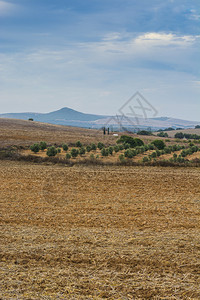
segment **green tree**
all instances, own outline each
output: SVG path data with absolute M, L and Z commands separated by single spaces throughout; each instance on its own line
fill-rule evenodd
M 101 155 L 104 156 L 108 156 L 109 154 L 109 152 L 107 148 L 103 148 L 101 151 Z
M 53 146 L 50 147 L 49 146 L 46 153 L 49 157 L 54 156 L 57 154 L 57 149 Z
M 71 158 L 71 154 L 69 153 L 66 154 L 66 159 L 70 159 Z
M 62 147 L 64 151 L 68 151 L 68 145 L 67 144 L 63 144 Z
M 99 142 L 97 146 L 100 150 L 104 148 L 106 146 L 101 142 Z
M 92 143 L 91 146 L 91 150 L 92 150 L 96 151 L 97 147 L 95 143 Z
M 45 150 L 47 147 L 47 143 L 43 141 L 41 141 L 39 145 L 39 146 L 41 150 Z
M 108 151 L 111 156 L 113 153 L 113 147 L 111 146 L 109 146 Z
M 82 147 L 82 143 L 79 141 L 76 142 L 76 147 L 82 148 L 80 147 Z
M 79 152 L 79 150 L 74 148 L 72 148 L 71 151 L 71 156 L 74 158 L 78 156 Z
M 35 153 L 39 152 L 40 148 L 39 144 L 36 143 L 30 146 L 30 150 L 34 152 Z
M 84 155 L 86 151 L 84 147 L 82 146 L 79 151 L 79 153 L 80 155 Z
M 166 146 L 165 143 L 161 140 L 155 140 L 151 143 L 159 150 L 163 150 Z

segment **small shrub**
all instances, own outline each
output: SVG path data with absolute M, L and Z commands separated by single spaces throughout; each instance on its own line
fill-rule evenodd
M 39 144 L 34 144 L 30 146 L 30 150 L 34 152 L 35 153 L 39 152 L 40 148 Z
M 161 156 L 161 151 L 157 150 L 156 149 L 156 153 L 157 157 Z
M 112 155 L 113 153 L 113 147 L 111 145 L 108 149 L 109 154 Z
M 81 148 L 82 147 L 82 143 L 79 141 L 76 142 L 76 147 Z
M 109 154 L 109 152 L 107 148 L 103 148 L 101 151 L 101 155 L 104 156 L 108 156 Z
M 71 156 L 74 158 L 76 158 L 78 156 L 79 152 L 79 150 L 78 149 L 72 148 L 71 152 Z
M 163 140 L 155 140 L 151 142 L 153 143 L 152 144 L 159 150 L 163 150 L 166 146 Z
M 186 157 L 187 155 L 187 151 L 186 150 L 182 150 L 181 155 L 180 153 L 181 157 Z
M 41 150 L 45 150 L 47 147 L 47 146 L 46 142 L 42 141 L 41 141 L 39 145 L 39 146 Z
M 69 153 L 66 154 L 66 159 L 70 159 L 71 158 L 71 154 Z
M 61 153 L 61 148 L 57 148 L 57 153 Z
M 47 153 L 46 151 L 47 156 L 52 157 L 50 156 L 55 156 L 57 153 L 57 149 L 53 146 L 49 147 L 48 146 Z
M 90 157 L 90 159 L 94 160 L 95 158 L 94 154 L 91 154 Z
M 99 142 L 97 146 L 98 148 L 98 149 L 102 150 L 105 146 L 102 142 Z
M 80 155 L 84 155 L 86 151 L 84 147 L 82 146 L 79 151 L 79 153 Z
M 168 134 L 165 132 L 161 132 L 157 134 L 157 136 L 162 137 L 168 137 Z
M 120 149 L 118 145 L 115 145 L 114 148 L 114 150 L 116 153 L 119 152 Z
M 89 152 L 92 150 L 91 145 L 87 145 L 86 147 L 86 151 Z
M 127 149 L 124 154 L 125 156 L 125 157 L 129 158 L 133 158 L 137 153 L 136 154 L 136 150 Z
M 151 153 L 151 157 L 154 158 L 158 157 L 157 156 L 157 155 L 156 151 L 155 151 Z
M 91 146 L 91 150 L 96 151 L 97 147 L 96 144 L 92 143 Z
M 63 144 L 62 147 L 64 151 L 68 151 L 68 145 L 67 144 Z

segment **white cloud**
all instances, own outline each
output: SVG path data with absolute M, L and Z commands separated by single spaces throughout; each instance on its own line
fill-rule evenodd
M 137 37 L 135 41 L 138 44 L 144 44 L 147 46 L 167 46 L 171 45 L 180 46 L 186 46 L 196 41 L 199 36 L 195 36 L 189 35 L 180 36 L 170 33 L 157 33 L 154 32 L 150 33 L 146 33 Z
M 17 5 L 13 4 L 9 2 L 0 0 L 0 17 L 2 16 L 6 16 L 14 13 L 17 9 L 18 8 Z

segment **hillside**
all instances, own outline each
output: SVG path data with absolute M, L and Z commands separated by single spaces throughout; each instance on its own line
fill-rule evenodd
M 112 136 L 103 136 L 102 130 L 88 129 L 76 127 L 65 126 L 48 124 L 44 123 L 12 119 L 6 119 L 0 118 L 0 147 L 3 147 L 13 145 L 21 145 L 23 146 L 27 145 L 44 140 L 49 143 L 64 143 L 62 142 L 73 143 L 78 140 L 82 140 L 86 143 L 90 143 L 98 141 L 102 141 L 107 142 L 111 141 L 112 142 L 117 139 Z
M 186 129 L 180 130 L 168 131 L 164 131 L 167 132 L 168 136 L 173 138 L 175 134 L 181 132 L 189 134 L 193 134 L 200 135 L 200 128 L 196 129 Z
M 200 122 L 197 122 L 179 119 L 167 117 L 149 118 L 150 119 L 140 118 L 135 119 L 129 116 L 124 115 L 114 116 L 107 116 L 92 114 L 88 114 L 84 113 L 65 107 L 59 110 L 47 113 L 14 113 L 0 114 L 0 118 L 3 118 L 27 120 L 30 118 L 34 119 L 34 121 L 54 124 L 61 125 L 75 126 L 85 128 L 94 128 L 98 129 L 105 126 L 112 128 L 117 131 L 124 127 L 128 130 L 133 131 L 141 128 L 146 129 L 150 128 L 154 130 L 164 129 L 169 127 L 180 128 L 193 128 L 200 123 Z

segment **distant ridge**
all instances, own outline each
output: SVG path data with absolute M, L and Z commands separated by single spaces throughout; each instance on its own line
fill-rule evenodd
M 0 118 L 19 119 L 23 120 L 27 120 L 31 118 L 35 121 L 52 124 L 73 126 L 87 128 L 101 128 L 102 126 L 111 127 L 114 129 L 119 130 L 119 126 L 123 126 L 128 129 L 139 128 L 145 129 L 150 128 L 153 130 L 164 129 L 169 127 L 178 128 L 194 128 L 195 126 L 200 124 L 200 122 L 197 122 L 166 117 L 161 117 L 145 119 L 143 118 L 137 119 L 137 123 L 134 118 L 125 118 L 121 119 L 121 123 L 119 124 L 115 116 L 106 116 L 93 114 L 89 114 L 83 113 L 67 107 L 65 107 L 58 110 L 52 112 L 46 113 L 35 113 L 31 112 L 19 113 L 12 113 L 0 114 Z

